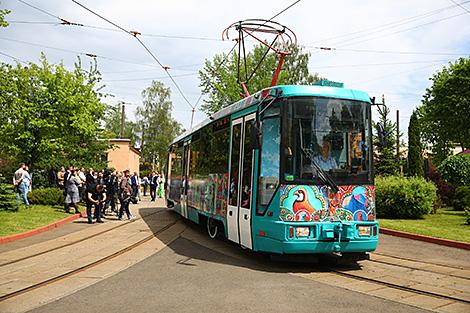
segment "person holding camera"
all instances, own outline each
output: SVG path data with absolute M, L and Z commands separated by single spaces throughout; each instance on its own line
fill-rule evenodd
M 86 192 L 87 196 L 86 201 L 87 199 L 87 215 L 88 223 L 91 224 L 93 223 L 91 209 L 94 205 L 94 217 L 97 223 L 103 223 L 103 220 L 101 218 L 101 211 L 103 204 L 106 200 L 106 194 L 104 185 L 100 184 L 93 184 L 88 186 Z

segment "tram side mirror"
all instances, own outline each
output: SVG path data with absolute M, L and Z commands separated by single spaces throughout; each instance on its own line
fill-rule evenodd
M 260 149 L 260 141 L 261 143 L 260 137 L 261 133 L 260 129 L 260 125 L 254 120 L 253 120 L 249 123 L 251 123 L 250 140 L 250 148 L 253 149 Z

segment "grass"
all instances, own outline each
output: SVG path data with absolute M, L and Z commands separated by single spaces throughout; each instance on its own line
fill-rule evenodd
M 450 208 L 446 208 L 442 209 L 439 209 L 436 214 L 431 214 L 425 215 L 423 219 L 412 220 L 398 219 L 378 219 L 380 227 L 403 231 L 413 233 L 430 236 L 466 242 L 470 242 L 470 225 L 467 225 L 464 211 L 455 211 Z
M 59 206 L 35 205 L 28 207 L 23 206 L 17 211 L 0 211 L 0 237 L 23 232 L 43 226 L 44 226 L 71 215 L 64 212 L 63 207 Z

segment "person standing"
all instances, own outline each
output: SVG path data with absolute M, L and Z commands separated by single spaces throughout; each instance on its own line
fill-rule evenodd
M 86 178 L 85 171 L 83 167 L 81 167 L 78 172 L 78 175 L 77 175 L 80 181 L 79 190 L 80 199 L 86 202 Z
M 25 187 L 26 198 L 28 193 L 32 190 L 32 178 L 30 173 L 29 172 L 29 167 L 26 165 L 25 164 L 24 173 L 23 183 Z
M 156 197 L 156 194 L 158 186 L 158 175 L 154 172 L 152 172 L 152 176 L 150 182 L 150 191 L 151 201 L 155 201 Z
M 89 168 L 88 172 L 86 176 L 86 187 L 90 186 L 95 184 L 96 176 L 95 178 L 93 168 Z
M 86 200 L 87 206 L 87 216 L 88 224 L 92 224 L 93 222 L 91 209 L 94 205 L 94 217 L 97 223 L 103 223 L 101 216 L 102 207 L 106 200 L 106 194 L 104 185 L 100 184 L 93 184 L 88 186 L 86 191 L 87 197 L 87 202 Z
M 79 193 L 78 185 L 79 187 L 79 180 L 76 176 L 75 170 L 72 169 L 68 175 L 67 174 L 67 179 L 65 182 L 66 197 L 65 198 L 65 209 L 67 213 L 70 213 L 70 207 L 73 207 L 75 209 L 75 213 L 79 213 L 80 214 L 77 204 L 80 200 Z
M 57 187 L 58 179 L 58 174 L 55 166 L 51 166 L 51 168 L 49 172 L 48 178 L 49 182 L 49 186 L 53 188 Z
M 105 212 L 107 208 L 111 207 L 112 212 L 116 212 L 116 195 L 118 188 L 118 181 L 117 172 L 112 173 L 106 172 L 105 173 L 105 177 L 106 195 L 106 199 L 104 211 Z
M 121 181 L 119 186 L 120 188 L 120 203 L 121 203 L 119 211 L 118 218 L 120 220 L 122 220 L 123 211 L 125 211 L 129 220 L 133 218 L 132 214 L 130 213 L 129 206 L 131 198 L 132 193 L 133 191 L 131 186 L 129 183 L 128 179 L 130 175 L 130 172 L 131 171 L 127 170 L 124 172 L 124 176 Z
M 25 167 L 26 167 L 25 163 L 21 163 L 18 169 L 18 170 L 15 171 L 13 179 L 13 184 L 14 184 L 17 195 L 17 200 L 20 205 L 21 203 L 21 198 L 22 198 L 26 206 L 30 206 L 27 198 L 27 194 L 25 186 L 23 182 L 25 177 Z
M 131 178 L 131 181 L 132 195 L 135 198 L 139 197 L 138 196 L 139 178 L 136 171 L 134 173 Z
M 165 179 L 163 173 L 161 173 L 159 177 L 158 190 L 158 197 L 160 198 L 164 198 L 165 194 Z
M 60 171 L 57 174 L 57 182 L 60 189 L 63 190 L 65 185 L 64 186 L 65 174 L 66 172 L 64 167 L 62 166 Z
M 143 195 L 146 196 L 147 190 L 149 183 L 149 178 L 148 176 L 144 176 L 142 180 L 143 184 Z

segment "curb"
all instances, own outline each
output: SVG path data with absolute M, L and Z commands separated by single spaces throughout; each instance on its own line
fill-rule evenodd
M 62 225 L 73 221 L 79 218 L 87 214 L 84 211 L 80 213 L 82 214 L 75 214 L 47 225 L 21 233 L 0 237 L 0 245 L 4 244 L 18 240 L 30 237 L 38 234 L 58 227 Z
M 429 236 L 411 233 L 395 230 L 384 228 L 380 228 L 380 233 L 394 236 L 406 238 L 416 240 L 447 246 L 466 250 L 470 250 L 470 243 L 451 240 L 447 239 L 443 239 Z

